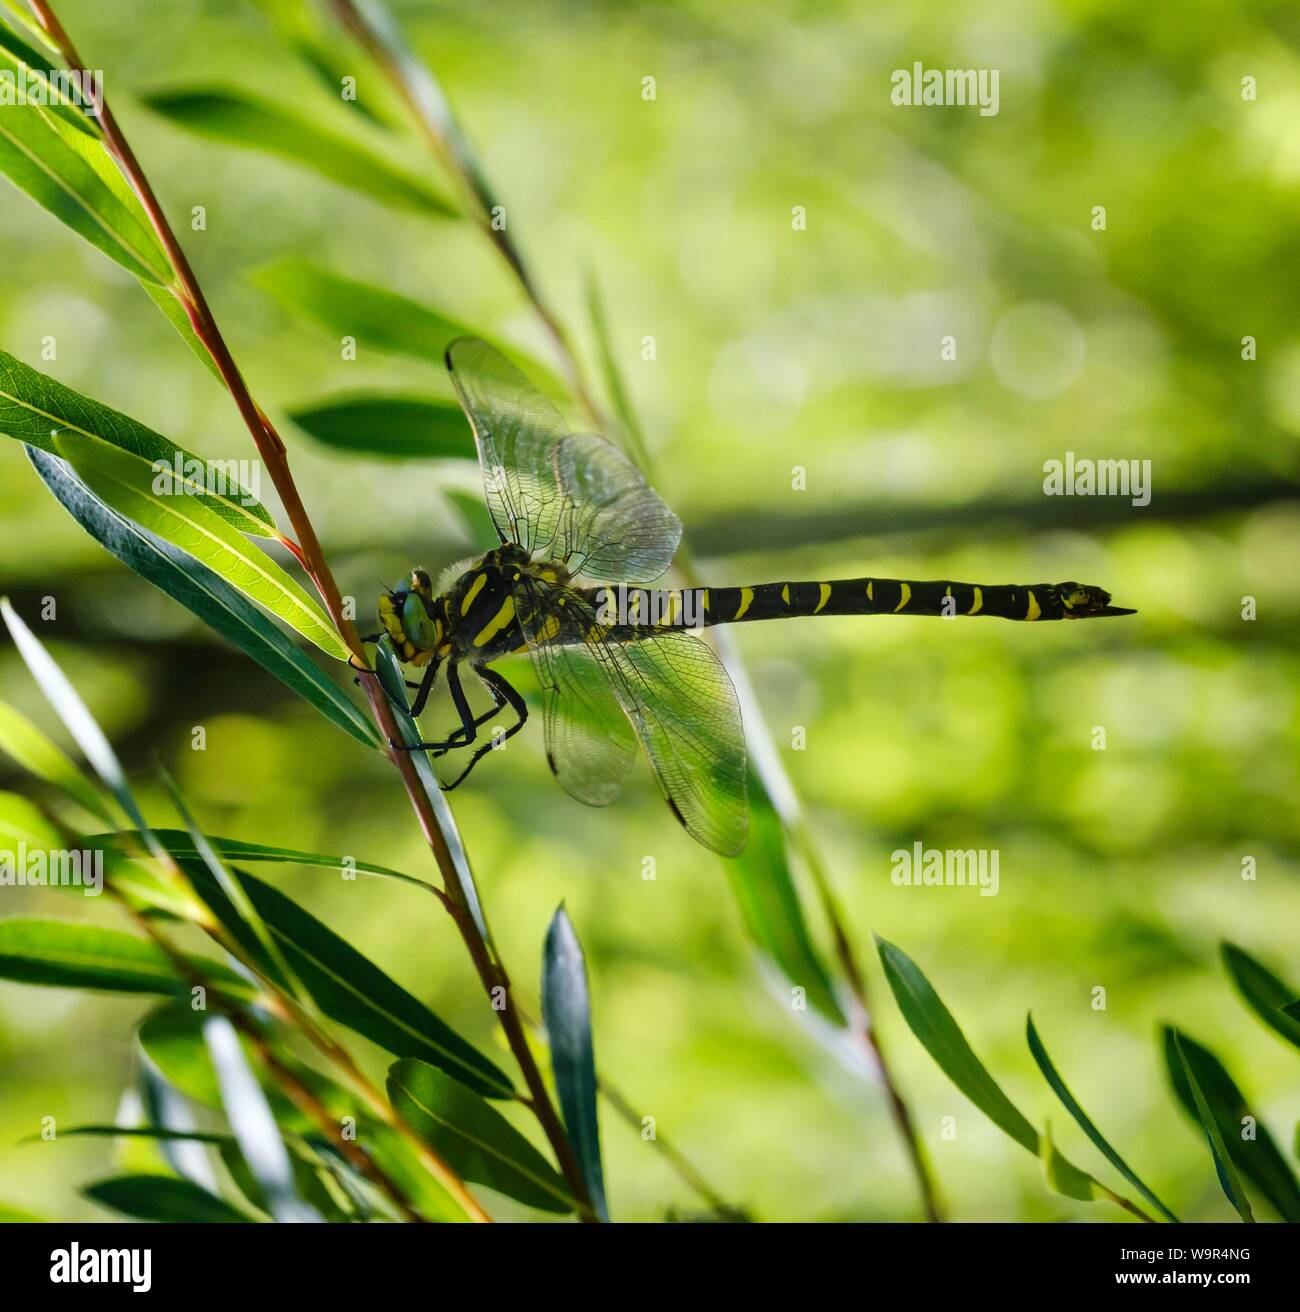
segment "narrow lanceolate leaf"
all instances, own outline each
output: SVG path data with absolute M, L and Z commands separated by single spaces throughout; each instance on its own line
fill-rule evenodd
M 277 1222 L 320 1221 L 320 1216 L 299 1197 L 290 1156 L 263 1092 L 248 1063 L 233 1025 L 225 1016 L 212 1015 L 204 1025 L 204 1034 L 220 1084 L 223 1108 L 242 1156 L 265 1198 L 267 1209 Z
M 215 1223 L 250 1223 L 255 1219 L 191 1181 L 170 1176 L 141 1174 L 118 1176 L 99 1181 L 82 1190 L 85 1196 L 111 1210 L 141 1220 L 154 1222 Z
M 1050 1123 L 1046 1123 L 1039 1141 L 1045 1180 L 1052 1190 L 1064 1196 L 1087 1202 L 1098 1201 L 1108 1195 L 1097 1181 L 1064 1158 L 1057 1149 L 1051 1134 Z
M 783 827 L 761 779 L 752 771 L 749 778 L 750 823 L 748 843 L 739 856 L 725 863 L 726 872 L 750 938 L 762 954 L 776 965 L 793 987 L 801 988 L 808 1004 L 838 1027 L 847 1023 L 833 990 L 829 975 L 813 943 L 793 879 Z
M 119 931 L 98 926 L 43 919 L 9 918 L 0 920 L 0 978 L 33 985 L 88 989 L 113 992 L 165 994 L 179 996 L 188 994 L 191 984 L 153 942 Z M 226 967 L 207 959 L 189 958 L 197 974 L 236 998 L 250 999 L 256 991 Z
M 290 419 L 320 444 L 353 455 L 405 460 L 412 459 L 476 458 L 473 435 L 458 404 L 434 397 L 361 395 L 331 400 L 290 412 Z
M 50 54 L 43 54 L 20 37 L 9 27 L 0 22 L 0 75 L 7 74 L 13 77 L 16 88 L 38 87 L 48 112 L 88 135 L 99 136 L 99 123 L 93 112 L 93 96 L 83 82 L 73 81 L 65 69 L 56 68 Z M 10 104 L 2 107 L 13 111 L 20 107 Z
M 877 944 L 885 975 L 907 1024 L 940 1067 L 963 1093 L 1009 1136 L 1037 1157 L 1039 1151 L 1038 1136 L 1033 1126 L 1010 1101 L 973 1051 L 957 1023 L 923 973 L 909 957 L 894 945 L 877 936 Z
M 1207 1133 L 1217 1157 L 1221 1150 L 1226 1153 L 1226 1167 L 1220 1167 L 1220 1180 L 1234 1205 L 1246 1195 L 1234 1182 L 1238 1173 L 1251 1183 L 1285 1221 L 1300 1222 L 1300 1185 L 1280 1150 L 1223 1064 L 1212 1051 L 1191 1039 L 1186 1033 L 1168 1026 L 1163 1032 L 1165 1058 L 1172 1087 L 1183 1108 Z
M 443 834 L 468 904 L 469 911 L 482 938 L 492 948 L 493 940 L 481 904 L 465 847 L 453 814 L 439 783 L 427 753 L 413 750 L 409 755 Z M 385 636 L 375 647 L 375 668 L 382 687 L 390 703 L 404 742 L 409 745 L 424 740 L 419 728 L 411 716 L 401 667 L 393 655 L 389 641 Z
M 286 960 L 324 1014 L 358 1032 L 396 1056 L 417 1056 L 454 1074 L 457 1079 L 490 1097 L 511 1097 L 514 1091 L 508 1077 L 419 1001 L 344 940 L 282 893 L 244 872 L 233 871 Z M 287 983 L 261 946 L 256 935 L 201 863 L 187 860 L 181 863 L 200 895 L 227 930 L 265 974 L 283 985 Z
M 1176 1222 L 1177 1218 L 1146 1185 L 1104 1137 L 1072 1094 L 1049 1057 L 1030 1015 L 1027 1019 L 1027 1039 L 1030 1050 L 1043 1075 L 1063 1105 L 1094 1145 L 1120 1174 L 1126 1179 L 1163 1215 L 1171 1222 Z
M 218 856 L 230 861 L 287 864 L 323 869 L 346 879 L 357 873 L 399 881 L 429 891 L 433 886 L 422 880 L 385 867 L 351 857 L 322 854 L 208 835 L 207 840 Z M 200 860 L 200 854 L 191 836 L 185 831 L 169 829 L 154 829 L 152 833 L 166 851 L 179 860 Z M 87 844 L 114 847 L 124 851 L 134 850 L 139 836 L 132 830 L 117 833 L 96 835 L 86 839 Z
M 440 365 L 446 347 L 459 336 L 475 334 L 465 324 L 442 315 L 405 295 L 344 277 L 306 261 L 293 259 L 261 268 L 253 274 L 253 282 L 290 311 L 314 321 L 334 336 L 355 338 L 359 357 L 368 351 L 401 355 Z
M 466 1180 L 483 1184 L 537 1209 L 553 1212 L 571 1212 L 575 1204 L 562 1178 L 530 1142 L 481 1097 L 441 1071 L 415 1059 L 407 1059 L 390 1066 L 387 1083 L 391 1103 L 400 1116 Z
M 0 431 L 47 453 L 60 454 L 57 443 L 73 435 L 120 451 L 137 463 L 142 485 L 160 487 L 201 502 L 234 528 L 253 536 L 276 538 L 280 536 L 270 512 L 221 465 L 201 459 L 133 419 L 80 394 L 0 350 Z
M 105 735 L 68 678 L 5 598 L 0 598 L 0 613 L 20 653 L 47 700 L 60 718 L 94 770 L 116 799 L 119 805 L 141 831 L 147 831 L 147 827 L 128 786 L 124 772 Z
M 339 728 L 367 747 L 377 747 L 381 740 L 371 721 L 313 661 L 239 592 L 186 553 L 113 511 L 79 480 L 64 461 L 28 447 L 28 454 L 43 481 L 60 503 L 91 536 L 128 567 L 175 600 L 303 698 Z
M 1221 1187 L 1228 1199 L 1243 1221 L 1250 1223 L 1255 1221 L 1252 1209 L 1234 1165 L 1215 1112 L 1211 1107 L 1183 1047 L 1181 1034 L 1171 1028 L 1167 1033 L 1167 1060 L 1177 1061 L 1177 1069 L 1193 1114 L 1206 1136 Z M 1171 1064 L 1171 1077 L 1174 1070 Z
M 138 463 L 118 450 L 75 434 L 60 433 L 56 443 L 56 453 L 68 460 L 84 484 L 112 509 L 185 551 L 332 656 L 346 662 L 351 653 L 323 610 L 280 566 L 195 496 L 154 491 L 149 475 L 142 476 Z
M 32 105 L 10 105 L 0 111 L 0 171 L 50 213 L 143 281 L 162 285 L 170 281 L 170 270 L 164 253 L 139 202 L 121 176 L 102 141 L 48 109 Z
M 6 752 L 15 762 L 34 776 L 60 789 L 85 809 L 105 823 L 115 823 L 111 808 L 105 796 L 34 723 L 8 703 L 0 702 L 0 751 Z
M 380 154 L 283 107 L 236 91 L 198 89 L 148 95 L 144 102 L 156 112 L 190 131 L 225 143 L 271 153 L 307 167 L 330 180 L 394 206 L 435 217 L 456 217 L 456 208 L 438 191 L 384 159 Z
M 604 1185 L 597 1112 L 597 1080 L 594 1056 L 588 979 L 584 954 L 569 916 L 561 905 L 552 919 L 545 942 L 541 998 L 554 1078 L 566 1129 L 594 1208 L 602 1221 L 609 1220 Z
M 1294 1045 L 1300 1048 L 1300 994 L 1239 947 L 1225 941 L 1221 946 L 1224 963 L 1243 999 L 1260 1020 Z

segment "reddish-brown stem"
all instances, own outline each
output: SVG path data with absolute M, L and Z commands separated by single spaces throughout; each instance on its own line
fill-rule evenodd
M 268 471 L 298 540 L 292 546 L 316 587 L 333 622 L 356 659 L 360 681 L 386 743 L 401 742 L 401 733 L 377 677 L 368 670 L 356 625 L 345 614 L 342 597 L 290 471 L 285 444 L 248 389 L 189 262 L 144 171 L 102 94 L 97 94 L 97 108 L 104 141 L 139 200 L 163 248 L 176 280 L 173 290 L 230 393 Z M 513 1008 L 506 972 L 493 958 L 468 909 L 469 905 L 446 840 L 408 752 L 390 750 L 389 755 L 401 775 L 409 799 L 444 880 L 449 907 L 490 1000 L 500 988 L 504 1007 L 494 1009 L 527 1085 L 533 1108 L 585 1220 L 595 1220 L 579 1165 Z M 70 67 L 83 68 L 83 60 L 46 0 L 28 0 L 29 6 Z

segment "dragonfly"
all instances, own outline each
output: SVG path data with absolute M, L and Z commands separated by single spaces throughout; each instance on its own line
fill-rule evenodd
M 418 719 L 442 669 L 460 725 L 441 740 L 391 746 L 440 756 L 469 750 L 461 773 L 441 787 L 456 788 L 490 750 L 517 734 L 529 719 L 529 705 L 493 663 L 516 654 L 530 657 L 541 693 L 546 759 L 561 788 L 582 803 L 605 807 L 618 796 L 639 753 L 644 752 L 662 796 L 679 823 L 703 846 L 730 857 L 744 850 L 748 829 L 747 756 L 739 702 L 723 662 L 700 633 L 713 626 L 808 616 L 884 615 L 996 617 L 1025 623 L 1130 615 L 1098 587 L 1074 582 L 1010 585 L 866 578 L 690 588 L 651 587 L 672 566 L 683 525 L 621 449 L 597 434 L 571 432 L 554 405 L 496 348 L 478 338 L 460 338 L 446 349 L 446 367 L 474 434 L 488 509 L 500 544 L 482 556 L 448 568 L 438 580 L 418 566 L 377 599 L 381 630 L 367 641 L 387 639 L 399 660 L 422 671 L 410 712 Z M 465 692 L 462 669 L 484 686 L 493 705 L 476 716 Z M 514 719 L 483 743 L 479 730 L 502 713 Z

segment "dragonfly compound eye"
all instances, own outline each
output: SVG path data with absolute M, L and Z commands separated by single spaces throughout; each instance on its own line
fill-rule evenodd
M 420 594 L 412 592 L 406 595 L 401 608 L 401 625 L 405 638 L 416 648 L 422 650 L 431 650 L 437 647 L 441 641 L 441 627 L 437 619 L 429 614 L 424 597 Z

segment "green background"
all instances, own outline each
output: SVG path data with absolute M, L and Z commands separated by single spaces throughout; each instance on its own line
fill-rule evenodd
M 903 1025 L 869 947 L 876 930 L 922 966 L 1010 1096 L 1078 1162 L 1118 1185 L 1049 1094 L 1022 1041 L 1029 1007 L 1059 1068 L 1105 1134 L 1177 1213 L 1193 1220 L 1230 1217 L 1202 1142 L 1169 1093 L 1154 1027 L 1174 1022 L 1220 1054 L 1286 1149 L 1300 1117 L 1296 1056 L 1243 1009 L 1216 958 L 1227 937 L 1295 980 L 1300 513 L 1294 480 L 1300 419 L 1300 27 L 1279 5 L 1214 3 L 1179 9 L 1111 3 L 729 5 L 397 5 L 409 35 L 445 83 L 540 281 L 594 365 L 582 291 L 591 269 L 603 284 L 617 356 L 652 447 L 657 488 L 681 516 L 707 583 L 877 574 L 994 583 L 1078 579 L 1106 587 L 1138 617 L 1082 626 L 836 618 L 745 627 L 736 639 L 869 971 L 879 1028 L 955 1219 L 1119 1219 L 1121 1212 L 1048 1194 L 1039 1170 L 956 1092 Z M 603 813 L 573 803 L 548 776 L 537 723 L 452 796 L 500 947 L 524 998 L 535 1002 L 542 933 L 563 899 L 588 950 L 600 1070 L 733 1203 L 765 1219 L 913 1219 L 917 1195 L 879 1090 L 800 1024 L 749 948 L 722 864 L 678 830 L 640 767 L 624 798 Z M 178 229 L 254 394 L 272 413 L 370 387 L 447 393 L 439 360 L 394 360 L 366 347 L 345 364 L 334 337 L 284 312 L 249 279 L 265 263 L 298 256 L 412 296 L 546 358 L 547 342 L 494 252 L 471 227 L 395 212 L 283 162 L 186 135 L 134 99 L 165 88 L 234 85 L 354 132 L 356 119 L 285 53 L 254 4 L 65 2 L 57 10 L 105 88 Z M 390 768 L 285 695 L 282 687 L 98 550 L 43 490 L 16 443 L 0 443 L 0 584 L 81 687 L 147 797 L 155 755 L 176 772 L 208 832 L 359 856 L 429 877 L 432 867 Z M 0 183 L 0 348 L 211 458 L 252 455 L 234 407 L 125 273 Z M 110 1165 L 105 1142 L 16 1145 L 49 1114 L 63 1123 L 109 1120 L 132 1077 L 131 1025 L 144 1003 L 5 984 L 0 989 L 0 1200 L 53 1216 L 103 1216 L 75 1191 Z M 334 570 L 367 626 L 380 585 L 418 562 L 436 571 L 472 547 L 439 487 L 475 487 L 470 467 L 353 460 L 314 447 L 284 419 L 294 470 Z M 273 877 L 483 1047 L 504 1059 L 462 947 L 433 901 L 393 885 L 279 871 Z M 699 1205 L 650 1143 L 605 1111 L 608 1196 L 617 1219 L 651 1219 Z M 890 852 L 914 844 L 1000 851 L 1000 894 L 892 886 Z M 1001 112 L 891 106 L 890 73 L 913 64 L 999 69 Z M 1043 462 L 1066 454 L 1152 461 L 1152 503 L 1042 496 Z M 4 888 L 0 913 L 119 920 L 107 902 Z M 54 729 L 12 647 L 0 650 L 4 695 Z M 393 137 L 392 155 L 417 172 L 430 168 L 416 142 Z M 441 698 L 425 728 L 450 723 Z M 48 595 L 58 620 L 35 623 Z

